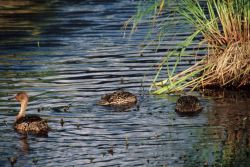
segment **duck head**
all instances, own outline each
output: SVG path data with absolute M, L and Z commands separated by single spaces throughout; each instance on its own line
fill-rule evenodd
M 20 92 L 16 94 L 15 98 L 18 102 L 23 103 L 28 101 L 29 99 L 29 98 L 26 92 Z

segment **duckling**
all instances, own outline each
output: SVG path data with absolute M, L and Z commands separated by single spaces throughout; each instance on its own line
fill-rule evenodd
M 26 92 L 19 92 L 15 97 L 16 100 L 20 102 L 21 106 L 20 110 L 18 114 L 14 123 L 14 129 L 19 132 L 22 133 L 33 132 L 31 133 L 45 135 L 48 133 L 49 129 L 48 125 L 46 120 L 44 120 L 38 116 L 34 115 L 26 115 L 26 110 L 28 103 L 29 97 Z
M 175 112 L 186 114 L 192 114 L 200 112 L 203 108 L 200 104 L 198 98 L 194 96 L 192 96 L 188 95 L 190 96 L 181 96 L 177 101 L 175 110 L 177 111 Z
M 110 106 L 130 106 L 134 104 L 136 104 L 137 100 L 137 97 L 134 95 L 132 93 L 121 90 L 120 91 L 116 91 L 110 94 L 107 94 L 101 97 L 101 99 L 98 103 L 99 105 Z

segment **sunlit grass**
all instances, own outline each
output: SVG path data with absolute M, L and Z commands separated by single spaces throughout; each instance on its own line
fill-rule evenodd
M 157 89 L 153 92 L 157 94 L 181 91 L 187 88 L 193 89 L 208 87 L 232 87 L 236 88 L 250 84 L 250 51 L 249 46 L 250 32 L 250 2 L 247 0 L 209 0 L 205 1 L 191 0 L 184 0 L 180 2 L 176 1 L 175 4 L 178 4 L 173 7 L 173 1 L 161 0 L 151 0 L 139 5 L 136 15 L 131 18 L 125 25 L 126 28 L 132 20 L 131 33 L 135 32 L 137 27 L 141 20 L 151 18 L 152 20 L 152 27 L 153 29 L 156 23 L 161 24 L 162 28 L 158 35 L 159 42 L 166 34 L 166 27 L 170 29 L 172 28 L 170 23 L 166 22 L 157 23 L 157 18 L 164 12 L 164 17 L 168 17 L 171 13 L 173 15 L 177 13 L 185 18 L 185 21 L 194 27 L 193 32 L 186 40 L 177 45 L 179 49 L 169 51 L 163 59 L 154 79 L 150 91 L 154 88 Z M 206 46 L 207 50 L 207 54 L 203 59 L 187 69 L 179 73 L 176 72 L 182 56 L 187 56 L 186 48 L 194 43 L 194 39 L 199 35 L 201 35 L 200 45 Z M 176 61 L 174 67 L 170 67 L 168 61 L 171 57 L 175 57 Z M 167 77 L 166 79 L 159 81 L 159 75 L 166 72 Z M 162 70 L 164 66 L 167 70 Z

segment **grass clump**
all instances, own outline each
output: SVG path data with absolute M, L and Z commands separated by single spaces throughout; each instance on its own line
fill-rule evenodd
M 182 48 L 174 50 L 168 52 L 162 62 L 162 66 L 158 71 L 152 85 L 156 89 L 155 93 L 160 94 L 165 92 L 169 93 L 170 92 L 180 91 L 187 88 L 191 88 L 191 90 L 198 88 L 215 87 L 226 87 L 237 88 L 250 86 L 250 5 L 250 0 L 209 0 L 205 1 L 191 0 L 184 0 L 180 2 L 176 1 L 175 3 L 175 7 L 171 7 L 174 1 L 158 0 L 151 4 L 156 8 L 150 8 L 154 9 L 154 19 L 160 16 L 160 13 L 177 13 L 185 18 L 185 21 L 192 25 L 194 29 L 193 33 L 184 41 L 178 45 Z M 181 57 L 187 55 L 186 48 L 194 43 L 194 39 L 198 36 L 201 36 L 199 44 L 206 47 L 207 53 L 201 60 L 186 70 L 176 74 L 176 69 L 180 61 Z M 158 76 L 162 71 L 162 67 L 166 67 L 167 78 L 161 81 L 160 82 Z M 168 61 L 172 56 L 176 57 L 176 60 L 174 68 L 169 68 Z M 137 13 L 138 18 L 133 18 L 135 24 L 137 25 L 139 20 L 146 16 L 145 11 L 142 15 Z M 165 35 L 161 31 L 159 36 Z M 165 25 L 168 23 L 161 23 L 161 25 Z M 147 13 L 152 14 L 152 11 Z
M 201 32 L 203 38 L 202 42 L 206 43 L 208 52 L 204 66 L 209 64 L 210 66 L 204 70 L 203 75 L 204 77 L 201 82 L 200 86 L 205 87 L 209 86 L 230 87 L 240 87 L 249 84 L 250 70 L 250 52 L 249 48 L 250 40 L 250 2 L 246 0 L 208 0 L 206 6 L 208 10 L 208 17 L 200 6 L 199 1 L 188 0 L 184 0 L 184 2 L 188 7 L 181 12 L 188 20 L 191 23 L 197 28 L 202 27 Z

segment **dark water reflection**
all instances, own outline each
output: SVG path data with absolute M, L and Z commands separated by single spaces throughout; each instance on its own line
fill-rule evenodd
M 0 160 L 1 166 L 9 166 L 8 157 L 17 156 L 16 166 L 162 166 L 197 166 L 235 163 L 235 166 L 246 165 L 249 160 L 249 138 L 248 134 L 249 124 L 249 94 L 239 98 L 218 95 L 201 97 L 205 110 L 196 117 L 181 117 L 174 112 L 175 102 L 178 96 L 152 96 L 147 94 L 147 89 L 155 73 L 154 69 L 164 52 L 155 52 L 149 47 L 140 55 L 140 42 L 145 37 L 147 27 L 142 26 L 132 38 L 123 38 L 122 24 L 135 12 L 136 2 L 128 0 L 124 1 L 93 0 L 85 1 L 74 0 L 68 1 L 32 1 L 28 0 L 18 1 L 12 1 L 2 0 L 0 5 L 0 112 L 1 137 L 0 142 Z M 38 137 L 29 135 L 27 138 L 14 132 L 11 125 L 14 120 L 18 110 L 18 103 L 6 100 L 19 91 L 27 91 L 31 97 L 28 113 L 38 113 L 49 120 L 49 124 L 53 130 L 48 137 Z M 130 112 L 116 112 L 112 109 L 95 105 L 97 100 L 105 93 L 122 88 L 135 93 L 139 99 L 139 106 L 129 109 Z M 160 46 L 161 50 L 171 49 L 176 41 L 166 40 Z M 177 39 L 185 39 L 190 29 L 185 25 L 182 32 L 178 32 Z M 181 70 L 189 66 L 192 58 L 186 57 L 182 62 Z M 62 107 L 71 105 L 68 112 L 54 107 Z M 63 117 L 64 127 L 59 123 Z

